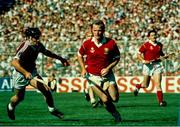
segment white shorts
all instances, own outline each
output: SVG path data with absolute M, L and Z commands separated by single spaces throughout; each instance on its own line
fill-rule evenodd
M 162 73 L 164 68 L 163 67 L 161 63 L 159 62 L 155 62 L 151 64 L 144 64 L 143 67 L 143 75 L 146 75 L 151 76 L 156 73 L 157 74 L 158 74 Z
M 15 70 L 14 70 L 12 75 L 13 83 L 13 87 L 16 89 L 22 89 L 26 87 L 26 86 L 30 84 L 30 80 L 25 79 L 24 75 L 19 72 Z M 35 70 L 33 70 L 32 74 L 31 72 L 32 77 L 34 77 L 38 75 L 37 72 L 36 68 Z
M 89 86 L 92 86 L 97 85 L 103 87 L 101 86 L 102 84 L 105 85 L 105 84 L 108 85 L 106 84 L 111 85 L 116 85 L 116 82 L 115 77 L 112 71 L 111 73 L 110 73 L 103 77 L 101 76 L 97 76 L 89 73 L 86 77 L 86 78 L 88 81 Z

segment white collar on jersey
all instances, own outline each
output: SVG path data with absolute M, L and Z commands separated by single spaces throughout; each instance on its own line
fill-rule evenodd
M 93 37 L 92 40 L 95 44 L 97 47 L 103 46 L 101 45 L 107 42 L 107 38 L 105 37 L 104 36 L 100 43 L 98 43 L 96 39 Z
M 156 44 L 158 43 L 155 43 L 150 40 L 149 39 L 149 43 L 153 45 L 154 46 L 158 45 Z

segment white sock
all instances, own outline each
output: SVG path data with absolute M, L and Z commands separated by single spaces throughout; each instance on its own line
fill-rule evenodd
M 92 103 L 95 103 L 96 102 L 95 98 L 93 98 L 89 101 Z
M 138 91 L 140 90 L 138 88 L 134 88 Z
M 56 109 L 54 107 L 50 107 L 48 106 L 49 111 L 52 112 Z
M 14 109 L 11 103 L 8 104 L 8 109 L 11 110 L 13 110 Z
M 88 91 L 89 90 L 85 89 L 85 93 L 88 93 Z

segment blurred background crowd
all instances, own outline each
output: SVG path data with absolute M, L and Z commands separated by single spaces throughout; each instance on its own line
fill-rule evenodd
M 59 61 L 39 55 L 37 63 L 37 67 L 42 75 L 46 76 L 54 72 L 58 77 L 80 76 L 80 70 L 77 58 L 77 52 L 80 45 L 86 39 L 91 36 L 90 27 L 91 22 L 95 19 L 102 19 L 106 25 L 106 29 L 105 36 L 114 38 L 118 44 L 121 55 L 121 59 L 115 69 L 114 69 L 116 76 L 128 76 L 141 75 L 142 68 L 142 64 L 137 60 L 136 55 L 138 48 L 147 38 L 147 32 L 152 29 L 156 29 L 158 32 L 158 40 L 164 44 L 163 51 L 167 54 L 179 50 L 180 46 L 180 38 L 179 34 L 180 30 L 180 0 L 16 0 L 15 4 L 11 10 L 0 15 L 0 77 L 10 76 L 12 72 L 12 69 L 9 64 L 15 54 L 16 48 L 23 39 L 23 31 L 28 27 L 39 27 L 42 32 L 41 42 L 50 50 L 70 60 L 71 66 L 64 68 Z M 178 75 L 180 71 L 179 56 L 176 56 L 175 58 L 163 61 L 164 69 L 165 70 L 164 75 Z

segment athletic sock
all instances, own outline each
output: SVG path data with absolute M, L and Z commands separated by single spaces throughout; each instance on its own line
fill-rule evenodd
M 157 91 L 157 95 L 156 93 L 158 101 L 160 104 L 163 100 L 163 95 L 162 91 Z
M 11 110 L 15 109 L 14 108 L 10 102 L 8 105 L 8 109 Z
M 111 101 L 110 101 L 106 103 L 105 106 L 106 110 L 110 113 L 112 114 L 116 112 L 116 109 L 114 105 Z
M 96 102 L 95 98 L 93 98 L 90 100 L 91 104 L 92 104 Z
M 140 89 L 142 85 L 141 84 L 137 84 L 136 87 L 138 90 Z
M 49 111 L 52 112 L 56 109 L 54 107 L 50 107 L 48 106 Z

